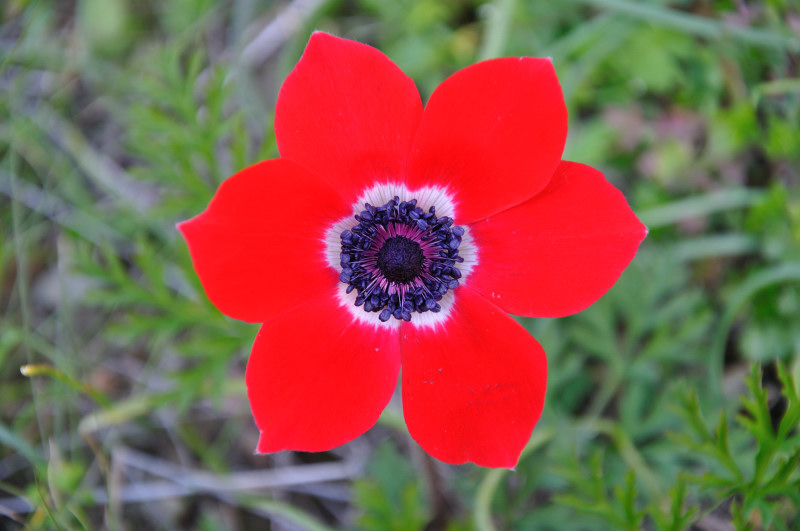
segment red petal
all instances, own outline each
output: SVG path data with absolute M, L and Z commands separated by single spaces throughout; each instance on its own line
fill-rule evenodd
M 408 152 L 422 112 L 421 100 L 415 85 L 393 62 L 375 48 L 319 32 L 312 35 L 301 59 L 283 84 L 276 106 L 275 129 L 281 157 L 296 161 L 326 178 L 346 196 L 355 199 L 362 190 L 378 182 L 402 182 L 405 178 Z
M 467 284 L 510 313 L 538 317 L 558 317 L 581 311 L 601 297 L 615 282 L 634 256 L 647 231 L 629 207 L 623 195 L 607 181 L 599 171 L 585 165 L 563 161 L 547 187 L 531 200 L 472 225 L 470 232 L 479 251 L 479 263 L 467 280 Z
M 352 440 L 373 426 L 391 397 L 397 382 L 400 365 L 398 328 L 386 326 L 377 327 L 359 322 L 335 300 L 336 289 L 326 290 L 330 297 L 318 297 L 315 301 L 283 314 L 261 327 L 248 363 L 246 378 L 249 399 L 256 422 L 261 432 L 257 451 L 264 453 L 288 449 L 304 451 L 325 451 Z
M 401 333 L 403 367 L 402 382 L 404 413 L 410 434 L 426 451 L 438 459 L 453 464 L 460 464 L 468 461 L 487 467 L 514 467 L 542 411 L 546 387 L 547 365 L 543 349 L 529 333 L 501 310 L 467 287 L 460 287 L 455 292 L 456 300 L 449 319 L 442 327 L 416 327 L 404 324 Z
M 411 188 L 437 184 L 449 188 L 457 204 L 456 221 L 460 224 L 471 222 L 525 201 L 545 186 L 559 162 L 567 135 L 567 113 L 560 86 L 550 59 L 505 58 L 481 62 L 461 70 L 446 80 L 435 90 L 426 106 L 409 162 L 409 184 Z
M 291 162 L 275 159 L 265 161 L 247 168 L 225 180 L 204 212 L 178 226 L 187 242 L 194 266 L 209 299 L 226 315 L 250 322 L 264 322 L 288 307 L 292 307 L 319 293 L 321 285 L 330 285 L 330 278 L 336 279 L 336 274 L 326 263 L 323 240 L 326 228 L 349 213 L 351 207 L 320 178 Z

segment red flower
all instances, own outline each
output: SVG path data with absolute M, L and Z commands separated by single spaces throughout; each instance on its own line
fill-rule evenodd
M 546 357 L 540 345 L 507 312 L 523 316 L 558 317 L 584 310 L 610 288 L 633 257 L 646 232 L 621 195 L 596 169 L 560 160 L 567 132 L 567 112 L 551 60 L 522 57 L 483 61 L 453 74 L 436 89 L 424 109 L 413 81 L 377 49 L 322 33 L 314 33 L 299 63 L 285 81 L 276 104 L 275 129 L 281 157 L 248 167 L 224 182 L 204 213 L 179 225 L 208 298 L 224 313 L 236 319 L 263 323 L 254 344 L 246 375 L 249 400 L 260 432 L 259 453 L 283 450 L 323 451 L 350 441 L 372 427 L 394 392 L 401 366 L 404 414 L 410 434 L 431 455 L 450 464 L 470 462 L 489 467 L 514 467 L 542 411 L 546 385 Z

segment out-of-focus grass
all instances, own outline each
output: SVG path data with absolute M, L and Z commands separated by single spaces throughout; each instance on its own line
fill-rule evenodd
M 434 0 L 299 1 L 271 5 L 248 1 L 11 0 L 0 7 L 0 489 L 0 527 L 44 529 L 141 528 L 260 529 L 266 519 L 278 528 L 431 528 L 574 529 L 796 529 L 800 524 L 800 433 L 800 195 L 800 8 L 791 2 L 579 0 L 566 2 Z M 253 456 L 257 436 L 244 395 L 243 370 L 256 327 L 224 318 L 206 300 L 173 224 L 203 209 L 218 184 L 235 170 L 277 154 L 270 121 L 277 90 L 315 27 L 377 45 L 416 80 L 425 98 L 446 75 L 479 59 L 505 55 L 550 55 L 560 76 L 572 119 L 566 158 L 596 165 L 620 188 L 652 231 L 637 258 L 608 296 L 580 315 L 558 320 L 522 320 L 548 351 L 551 374 L 546 412 L 515 472 L 431 465 L 408 438 L 398 411 L 391 405 L 376 429 L 351 444 L 323 455 Z

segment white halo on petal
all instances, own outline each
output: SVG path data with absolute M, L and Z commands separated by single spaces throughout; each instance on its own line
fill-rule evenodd
M 438 312 L 433 312 L 429 311 L 420 313 L 413 313 L 411 320 L 408 324 L 417 328 L 435 328 L 443 326 L 448 320 L 457 296 L 458 287 L 453 290 L 448 290 L 438 302 L 442 309 Z
M 337 298 L 340 306 L 345 309 L 353 316 L 354 320 L 366 325 L 371 325 L 377 328 L 392 329 L 397 329 L 402 321 L 392 318 L 385 322 L 380 321 L 379 316 L 380 312 L 368 312 L 363 310 L 363 307 L 355 305 L 355 299 L 357 295 L 357 290 L 353 290 L 348 294 L 346 290 L 348 286 L 344 283 L 340 282 L 337 288 Z

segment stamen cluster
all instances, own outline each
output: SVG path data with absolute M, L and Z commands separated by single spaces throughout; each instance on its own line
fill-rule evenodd
M 457 252 L 465 229 L 453 225 L 453 218 L 436 216 L 433 205 L 426 214 L 418 205 L 416 199 L 401 202 L 398 196 L 381 206 L 375 207 L 366 202 L 365 209 L 354 217 L 359 223 L 351 229 L 342 231 L 340 261 L 341 269 L 340 280 L 348 285 L 347 293 L 357 290 L 355 305 L 360 306 L 367 312 L 380 312 L 379 319 L 384 322 L 392 318 L 410 321 L 414 312 L 441 311 L 440 301 L 448 289 L 456 288 L 462 275 L 456 265 L 464 261 Z

